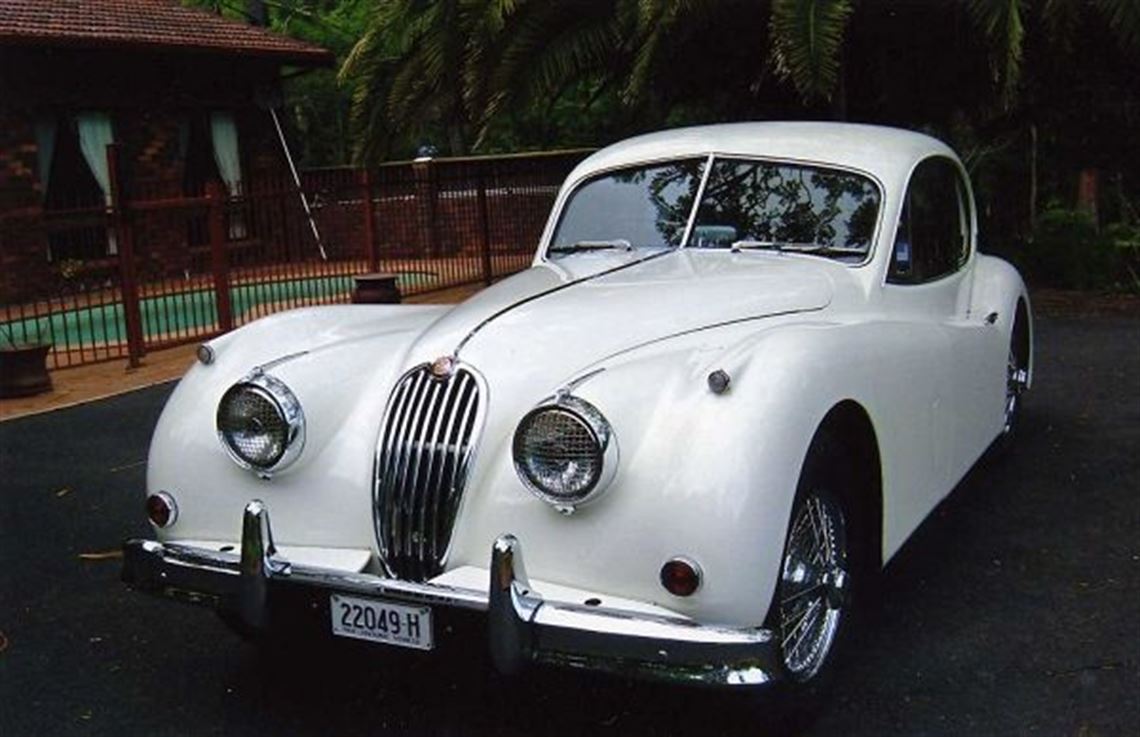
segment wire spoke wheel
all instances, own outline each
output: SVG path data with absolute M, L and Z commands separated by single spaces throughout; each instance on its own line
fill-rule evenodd
M 812 491 L 805 495 L 794 511 L 777 594 L 778 598 L 781 643 L 784 665 L 791 678 L 799 682 L 808 681 L 817 674 L 826 661 L 834 643 L 848 600 L 848 561 L 846 525 L 842 508 L 834 496 L 822 491 Z
M 1006 397 L 1004 415 L 1003 434 L 1008 435 L 1015 429 L 1020 403 L 1020 396 L 1025 390 L 1027 382 L 1027 372 L 1021 362 L 1013 345 L 1011 345 L 1008 356 L 1007 367 Z

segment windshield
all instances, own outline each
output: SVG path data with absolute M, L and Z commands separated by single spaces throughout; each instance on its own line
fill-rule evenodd
M 765 248 L 808 252 L 860 263 L 869 252 L 879 209 L 879 191 L 871 180 L 862 175 L 820 167 L 750 160 L 718 159 L 713 162 L 688 245 L 694 247 L 735 248 Z
M 704 169 L 705 159 L 693 159 L 630 168 L 606 173 L 588 180 L 575 190 L 564 208 L 548 252 L 553 254 L 605 248 L 667 248 L 679 246 L 684 235 Z
M 877 186 L 866 176 L 827 167 L 714 157 L 686 245 L 695 248 L 766 249 L 810 253 L 853 263 L 862 263 L 869 253 L 881 200 Z M 547 252 L 556 255 L 604 249 L 680 248 L 705 171 L 707 159 L 691 159 L 626 168 L 588 179 L 569 196 Z

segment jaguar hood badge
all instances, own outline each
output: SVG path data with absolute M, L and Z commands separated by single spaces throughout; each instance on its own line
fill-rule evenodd
M 433 378 L 441 380 L 447 379 L 454 373 L 456 362 L 453 356 L 441 356 L 433 361 L 430 367 L 430 371 Z

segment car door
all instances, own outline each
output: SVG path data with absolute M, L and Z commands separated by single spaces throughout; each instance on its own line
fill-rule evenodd
M 969 335 L 972 329 L 969 308 L 972 285 L 972 215 L 968 193 L 956 162 L 936 155 L 920 162 L 911 174 L 899 216 L 883 291 L 884 311 L 907 336 L 910 346 L 907 379 L 922 390 L 921 407 L 910 420 L 913 437 L 908 439 L 916 453 L 926 452 L 928 473 L 924 479 L 918 476 L 919 463 L 909 463 L 903 471 L 906 498 L 898 500 L 900 515 L 916 523 L 950 490 L 961 474 L 963 418 L 974 417 L 976 398 L 968 395 L 968 377 L 978 353 Z

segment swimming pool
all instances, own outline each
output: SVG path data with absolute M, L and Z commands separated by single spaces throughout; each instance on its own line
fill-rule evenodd
M 126 340 L 124 304 L 117 302 L 73 309 L 1 324 L 10 329 L 17 343 L 41 340 L 72 346 L 122 342 Z M 252 312 L 256 316 L 287 308 L 347 300 L 354 286 L 354 274 L 326 276 L 233 286 L 230 290 L 232 310 L 236 322 L 244 322 L 243 317 Z M 144 339 L 212 332 L 218 323 L 214 289 L 201 289 L 142 298 L 140 302 Z M 410 273 L 398 275 L 398 284 L 404 288 L 421 283 L 433 275 Z

